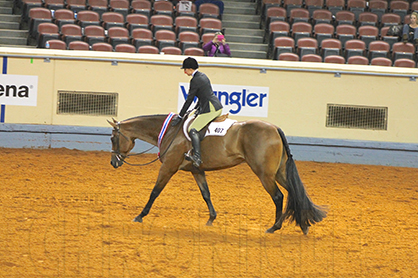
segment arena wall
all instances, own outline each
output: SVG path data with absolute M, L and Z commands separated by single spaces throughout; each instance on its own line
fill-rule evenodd
M 305 160 L 418 167 L 418 100 L 416 96 L 418 69 L 387 67 L 276 61 L 250 59 L 197 57 L 202 71 L 210 77 L 212 84 L 269 87 L 268 117 L 249 117 L 230 115 L 232 119 L 241 120 L 256 118 L 273 123 L 281 127 L 287 135 L 296 159 Z M 117 93 L 117 109 L 116 118 L 120 120 L 139 115 L 178 112 L 179 83 L 187 83 L 191 79 L 179 69 L 184 56 L 72 51 L 33 49 L 0 48 L 2 74 L 38 77 L 36 106 L 2 105 L 2 123 L 0 127 L 0 147 L 16 148 L 25 147 L 47 148 L 62 147 L 86 150 L 110 150 L 109 134 L 111 130 L 107 122 L 111 117 L 57 113 L 58 92 Z M 326 125 L 329 114 L 329 104 L 341 107 L 382 109 L 386 111 L 385 129 L 349 127 L 331 127 Z M 139 143 L 137 148 L 146 148 L 146 143 Z

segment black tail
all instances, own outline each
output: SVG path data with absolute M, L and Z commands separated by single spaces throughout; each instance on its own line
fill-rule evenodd
M 286 175 L 288 195 L 287 206 L 284 215 L 284 219 L 289 218 L 291 222 L 294 221 L 304 230 L 312 224 L 319 222 L 326 217 L 326 211 L 322 208 L 314 204 L 307 195 L 305 188 L 300 178 L 296 165 L 294 161 L 285 135 L 279 127 L 278 131 L 281 137 L 288 158 L 286 162 Z

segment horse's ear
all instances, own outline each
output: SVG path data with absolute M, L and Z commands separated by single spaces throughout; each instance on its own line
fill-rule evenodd
M 116 127 L 116 123 L 112 122 L 108 120 L 107 121 L 114 129 Z M 113 118 L 113 120 L 114 120 L 114 119 Z
M 112 117 L 113 123 L 117 124 L 119 122 L 113 118 Z

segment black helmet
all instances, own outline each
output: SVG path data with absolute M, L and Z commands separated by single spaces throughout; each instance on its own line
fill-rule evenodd
M 182 69 L 198 69 L 199 67 L 198 63 L 194 58 L 190 57 L 186 58 L 183 62 L 183 64 L 181 68 Z

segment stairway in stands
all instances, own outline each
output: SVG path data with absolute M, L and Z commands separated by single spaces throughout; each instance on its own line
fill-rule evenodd
M 263 42 L 264 30 L 260 30 L 260 15 L 256 15 L 256 3 L 251 0 L 223 0 L 224 4 L 224 13 L 222 19 L 222 24 L 225 31 L 225 37 L 231 49 L 232 57 L 239 58 L 247 58 L 266 59 L 267 55 L 268 45 Z
M 33 46 L 26 46 L 27 42 L 28 32 L 27 28 L 22 30 L 19 29 L 20 27 L 21 16 L 20 11 L 13 10 L 13 0 L 0 0 L 0 46 L 11 47 L 35 47 Z

